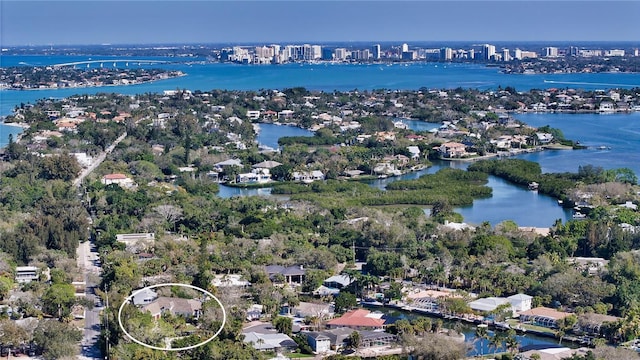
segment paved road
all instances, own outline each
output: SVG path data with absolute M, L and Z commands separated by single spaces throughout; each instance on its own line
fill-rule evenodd
M 88 175 L 100 165 L 105 159 L 107 155 L 111 153 L 120 142 L 126 138 L 127 134 L 126 132 L 119 137 L 96 158 L 88 168 L 83 170 L 80 174 L 73 182 L 73 186 L 79 186 L 87 175 Z
M 95 304 L 99 305 L 99 300 L 95 294 L 96 282 L 101 273 L 101 269 L 98 263 L 98 254 L 94 244 L 89 241 L 87 241 L 79 245 L 77 252 L 77 257 L 78 267 L 83 270 L 86 287 L 85 296 Z M 98 345 L 101 327 L 100 314 L 102 307 L 96 306 L 92 309 L 88 309 L 85 313 L 85 325 L 82 343 L 81 355 L 79 358 L 84 360 L 93 359 L 102 359 L 103 357 Z

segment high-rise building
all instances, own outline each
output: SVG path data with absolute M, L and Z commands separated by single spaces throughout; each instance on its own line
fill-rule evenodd
M 440 49 L 440 59 L 443 60 L 447 61 L 452 60 L 453 56 L 453 51 L 452 49 L 447 47 L 444 47 Z
M 316 60 L 321 58 L 322 56 L 322 47 L 319 45 L 312 45 L 311 47 L 310 56 L 310 60 Z
M 558 48 L 556 47 L 544 47 L 545 57 L 557 57 L 558 55 Z
M 409 47 L 408 44 L 404 43 L 405 44 L 402 44 L 401 48 L 401 52 L 404 53 L 409 51 Z
M 337 60 L 345 60 L 347 57 L 348 52 L 347 51 L 345 48 L 336 48 L 334 54 L 335 52 L 335 57 L 333 57 Z
M 522 58 L 522 51 L 518 48 L 517 47 L 514 51 L 514 58 L 518 60 L 521 60 Z
M 376 44 L 372 46 L 372 58 L 376 60 L 381 58 L 381 48 L 380 44 Z
M 511 55 L 510 57 L 509 49 L 507 48 L 503 48 L 502 51 L 502 60 L 506 62 L 511 60 Z
M 495 52 L 495 46 L 490 44 L 485 44 L 483 47 L 483 56 L 484 60 L 491 60 L 494 58 Z
M 333 53 L 332 49 L 325 47 L 323 48 L 322 49 L 322 60 L 333 60 Z

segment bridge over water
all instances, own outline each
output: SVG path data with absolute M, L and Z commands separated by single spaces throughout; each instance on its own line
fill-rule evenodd
M 129 63 L 137 65 L 148 64 L 169 63 L 169 61 L 157 60 L 151 60 L 141 59 L 143 60 L 135 59 L 104 59 L 100 60 L 90 60 L 71 62 L 55 64 L 49 65 L 55 68 L 65 67 L 72 66 L 85 65 L 89 68 L 91 64 L 100 64 L 100 67 L 103 67 L 105 63 L 109 64 L 110 62 L 115 68 L 118 63 L 126 65 L 124 66 L 129 66 Z

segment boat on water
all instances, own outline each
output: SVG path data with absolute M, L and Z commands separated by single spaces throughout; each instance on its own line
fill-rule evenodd
M 587 217 L 587 215 L 579 212 L 577 212 L 573 214 L 572 218 L 575 219 L 583 219 Z
M 528 186 L 529 190 L 538 190 L 539 184 L 536 182 L 532 182 L 528 184 Z

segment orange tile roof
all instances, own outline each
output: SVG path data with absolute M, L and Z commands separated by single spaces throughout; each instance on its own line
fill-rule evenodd
M 572 314 L 569 313 L 558 311 L 554 309 L 545 307 L 539 307 L 518 313 L 521 315 L 536 316 L 540 316 L 545 317 L 556 320 L 562 319 Z
M 377 318 L 369 317 L 370 311 L 363 309 L 358 309 L 349 311 L 339 318 L 333 319 L 326 324 L 335 326 L 356 327 L 383 327 L 385 320 Z
M 104 175 L 104 179 L 108 180 L 125 179 L 127 178 L 127 176 L 123 174 L 117 173 L 113 173 L 115 174 L 110 174 Z

